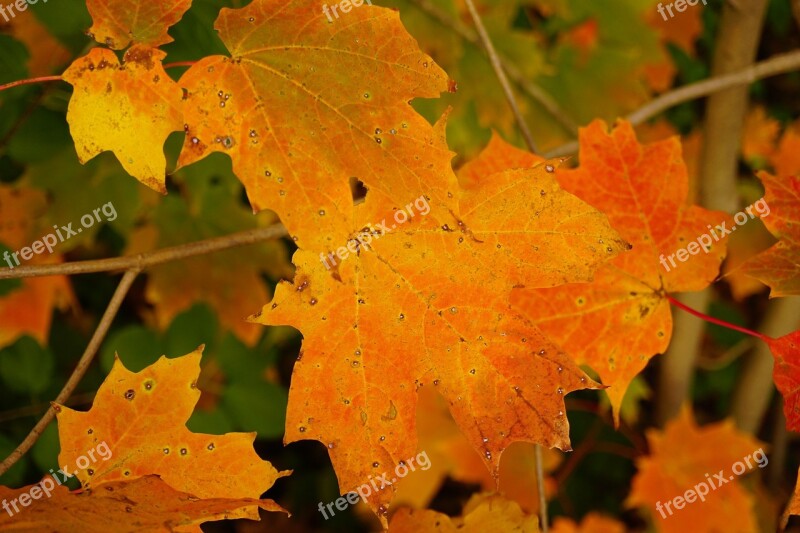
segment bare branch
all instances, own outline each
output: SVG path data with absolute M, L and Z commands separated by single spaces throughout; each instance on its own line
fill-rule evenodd
M 109 303 L 87 347 L 73 372 L 53 403 L 58 404 L 63 404 L 67 401 L 86 372 L 90 365 L 113 321 L 127 293 L 140 271 L 135 268 L 125 273 Z M 0 475 L 4 474 L 10 468 L 24 455 L 29 451 L 55 416 L 56 408 L 51 406 L 22 442 L 0 465 Z
M 507 100 L 515 116 L 519 128 L 531 152 L 536 153 L 537 149 L 527 124 L 521 113 L 514 94 L 494 46 L 475 7 L 473 0 L 466 0 L 467 7 L 471 15 L 484 48 L 488 55 L 491 64 L 495 72 L 502 87 Z
M 775 56 L 746 68 L 730 74 L 714 77 L 673 90 L 658 97 L 643 106 L 626 117 L 634 125 L 640 124 L 664 111 L 676 105 L 734 87 L 750 84 L 758 80 L 800 69 L 800 49 L 791 52 Z M 572 155 L 578 152 L 578 141 L 572 141 L 554 149 L 545 155 L 549 158 Z
M 287 235 L 287 231 L 283 225 L 277 224 L 264 228 L 260 228 L 163 249 L 148 253 L 131 256 L 60 264 L 19 267 L 13 269 L 5 268 L 0 269 L 0 279 L 13 279 L 42 276 L 57 275 L 67 275 L 136 269 L 142 270 L 154 265 L 171 262 L 185 258 L 197 256 L 263 241 L 282 237 Z

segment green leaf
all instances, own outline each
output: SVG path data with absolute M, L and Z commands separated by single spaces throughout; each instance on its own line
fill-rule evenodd
M 58 455 L 60 451 L 60 443 L 58 433 L 57 423 L 54 419 L 45 429 L 31 450 L 31 457 L 35 466 L 42 472 L 48 472 L 49 470 L 58 468 Z
M 207 411 L 199 409 L 195 410 L 186 425 L 189 430 L 196 433 L 215 434 L 222 434 L 232 432 L 235 430 L 227 413 L 219 408 L 217 408 L 212 411 Z
M 224 409 L 236 423 L 241 431 L 257 431 L 259 438 L 277 438 L 283 436 L 285 423 L 285 415 L 287 404 L 287 391 L 279 386 L 265 382 L 258 384 L 233 383 L 228 386 L 223 394 L 222 403 Z
M 101 351 L 101 365 L 106 373 L 110 372 L 114 362 L 116 352 L 126 368 L 134 372 L 138 372 L 157 361 L 163 352 L 161 343 L 155 332 L 138 325 L 131 325 L 116 331 L 108 337 Z
M 217 332 L 219 327 L 216 315 L 209 307 L 203 304 L 196 304 L 189 309 L 176 316 L 165 333 L 164 342 L 166 353 L 172 356 L 182 355 L 191 352 L 201 345 L 206 344 L 206 353 L 214 353 L 214 340 L 217 336 Z
M 21 338 L 12 345 L 0 351 L 0 376 L 8 388 L 20 393 L 39 394 L 46 390 L 53 376 L 55 363 L 53 354 L 47 349 L 40 346 L 35 339 L 27 336 Z
M 269 365 L 269 360 L 260 352 L 249 348 L 231 333 L 227 333 L 221 343 L 217 356 L 217 361 L 229 382 L 244 383 L 262 383 L 264 372 Z

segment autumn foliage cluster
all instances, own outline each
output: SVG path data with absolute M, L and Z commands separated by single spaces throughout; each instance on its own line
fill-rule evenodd
M 27 6 L 0 20 L 0 452 L 0 531 L 201 531 L 363 531 L 752 532 L 786 528 L 800 511 L 800 493 L 794 493 L 800 450 L 791 433 L 800 430 L 800 59 L 800 6 L 788 0 L 753 0 L 747 9 L 709 0 L 663 20 L 654 1 L 514 0 L 397 0 L 327 4 L 322 0 L 67 0 Z M 343 498 L 369 482 L 376 490 L 353 507 Z M 424 451 L 428 467 L 388 479 Z M 773 68 L 740 72 L 750 64 L 781 54 Z M 103 442 L 111 456 L 86 459 Z M 718 107 L 735 125 L 721 126 Z

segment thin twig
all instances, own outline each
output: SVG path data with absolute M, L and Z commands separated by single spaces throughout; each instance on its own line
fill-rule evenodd
M 0 85 L 0 92 L 14 87 L 33 84 L 40 83 L 55 81 L 61 81 L 63 78 L 59 75 L 55 76 L 47 76 L 34 78 L 15 81 L 2 85 Z
M 544 533 L 548 532 L 549 526 L 548 522 L 547 501 L 545 490 L 544 477 L 542 449 L 541 445 L 537 444 L 534 446 L 535 458 L 535 466 L 537 482 L 537 487 L 539 499 L 540 517 L 540 528 Z
M 530 97 L 540 105 L 562 126 L 567 133 L 576 136 L 578 131 L 576 123 L 563 111 L 555 100 L 545 91 L 533 83 L 518 69 L 514 63 L 498 54 L 498 60 L 509 77 Z M 436 6 L 429 0 L 409 0 L 422 11 L 437 21 L 445 27 L 453 31 L 465 40 L 481 48 L 481 39 L 474 30 Z
M 287 231 L 283 225 L 276 224 L 267 227 L 254 229 L 177 246 L 161 249 L 153 252 L 130 256 L 59 264 L 18 267 L 13 269 L 7 268 L 0 269 L 0 279 L 13 279 L 54 275 L 68 275 L 125 270 L 136 268 L 143 270 L 150 266 L 192 257 L 271 239 L 287 236 Z
M 491 64 L 502 87 L 507 100 L 513 112 L 520 130 L 531 152 L 536 153 L 537 149 L 527 124 L 520 110 L 515 97 L 497 53 L 491 40 L 475 7 L 473 0 L 466 0 L 466 4 L 475 25 L 483 46 L 487 53 Z
M 800 69 L 800 49 L 787 53 L 778 55 L 733 73 L 715 77 L 688 85 L 666 93 L 649 102 L 626 117 L 632 124 L 637 125 L 676 105 L 734 87 L 750 84 L 758 80 Z M 572 155 L 578 152 L 578 141 L 572 141 L 554 149 L 546 154 L 547 158 Z
M 47 410 L 50 406 L 50 402 L 42 402 L 37 404 L 22 407 L 0 413 L 0 423 L 6 422 L 29 416 L 35 416 L 40 414 Z M 73 406 L 91 404 L 95 396 L 95 392 L 88 392 L 73 396 L 69 400 L 64 402 L 64 405 Z
M 120 307 L 128 291 L 139 273 L 139 269 L 134 268 L 125 272 L 102 317 L 99 324 L 76 367 L 61 391 L 52 404 L 64 404 L 69 398 L 88 369 Z M 57 407 L 51 406 L 22 442 L 0 465 L 0 477 L 24 455 L 29 451 L 55 416 Z
M 197 61 L 185 61 L 181 62 L 175 62 L 162 65 L 164 69 L 174 68 L 179 67 L 190 67 L 197 63 Z

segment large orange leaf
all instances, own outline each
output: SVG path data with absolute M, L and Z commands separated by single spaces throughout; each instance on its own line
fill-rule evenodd
M 208 435 L 189 432 L 185 424 L 200 396 L 196 383 L 200 368 L 201 349 L 173 360 L 165 357 L 138 373 L 129 372 L 118 359 L 97 394 L 89 412 L 79 412 L 59 405 L 57 417 L 61 448 L 59 464 L 74 467 L 75 474 L 85 487 L 94 487 L 101 483 L 130 479 L 156 474 L 175 489 L 202 498 L 259 498 L 275 481 L 290 472 L 279 472 L 269 463 L 260 459 L 252 447 L 256 433 L 236 433 L 221 435 Z M 112 455 L 109 459 L 91 464 L 89 468 L 81 468 L 76 460 L 105 441 Z
M 800 176 L 775 177 L 763 171 L 759 176 L 766 190 L 764 199 L 769 207 L 769 213 L 762 216 L 763 222 L 774 236 L 780 241 L 757 256 L 745 262 L 742 266 L 742 272 L 756 278 L 771 287 L 770 297 L 776 297 L 800 294 Z
M 588 278 L 599 264 L 627 247 L 609 227 L 606 217 L 558 187 L 554 175 L 556 162 L 550 161 L 528 170 L 512 170 L 493 174 L 460 195 L 451 210 L 430 204 L 427 216 L 420 201 L 445 189 L 443 183 L 430 183 L 425 195 L 394 204 L 370 190 L 364 203 L 353 206 L 349 245 L 355 251 L 342 261 L 300 249 L 293 260 L 298 269 L 293 283 L 284 282 L 256 319 L 263 324 L 296 326 L 305 336 L 301 357 L 294 367 L 287 417 L 286 442 L 312 438 L 327 444 L 343 493 L 353 489 L 370 477 L 393 467 L 416 452 L 416 388 L 425 384 L 436 386 L 449 403 L 452 415 L 496 478 L 501 452 L 513 441 L 531 441 L 565 449 L 569 447 L 563 396 L 569 391 L 594 386 L 569 358 L 529 323 L 507 308 L 508 291 L 515 285 L 546 286 Z M 409 200 L 416 215 L 395 230 L 393 222 Z M 381 493 L 371 504 L 382 515 L 392 495 Z
M 83 533 L 172 532 L 200 532 L 199 524 L 226 519 L 251 518 L 253 508 L 259 508 L 269 511 L 283 511 L 280 507 L 270 500 L 265 500 L 222 497 L 203 499 L 175 490 L 156 476 L 148 476 L 130 481 L 117 481 L 104 484 L 94 490 L 71 492 L 64 486 L 59 486 L 49 477 L 45 477 L 36 491 L 36 485 L 13 489 L 0 486 L 0 499 L 9 504 L 9 511 L 0 513 L 0 529 L 7 531 L 29 531 L 33 532 L 52 531 L 79 531 Z M 17 500 L 24 494 L 35 494 L 39 496 L 34 501 L 27 497 L 28 507 L 22 506 Z M 14 508 L 10 504 L 14 499 L 19 512 L 9 516 Z M 42 491 L 42 487 L 49 488 L 46 493 Z
M 794 431 L 800 430 L 800 331 L 796 331 L 778 339 L 766 339 L 775 360 L 775 365 L 773 371 L 773 378 L 776 386 L 784 398 L 784 410 L 788 429 Z
M 392 518 L 388 533 L 468 533 L 503 532 L 536 533 L 540 531 L 537 517 L 523 512 L 518 504 L 498 494 L 483 493 L 474 495 L 465 506 L 461 517 L 452 518 L 436 511 L 400 509 Z
M 559 183 L 566 189 L 608 215 L 613 225 L 633 247 L 631 252 L 619 256 L 598 270 L 593 282 L 543 289 L 515 291 L 511 301 L 581 364 L 592 366 L 606 386 L 616 417 L 628 384 L 645 366 L 650 358 L 666 349 L 672 333 L 672 321 L 666 293 L 702 290 L 714 280 L 725 251 L 725 241 L 713 242 L 708 254 L 687 255 L 689 260 L 667 270 L 660 262 L 709 231 L 708 226 L 730 222 L 726 213 L 709 211 L 687 203 L 688 185 L 686 168 L 681 157 L 681 145 L 677 138 L 646 145 L 640 145 L 630 124 L 623 121 L 610 134 L 602 121 L 597 121 L 581 131 L 580 168 L 558 172 Z
M 126 52 L 124 62 L 120 64 L 115 54 L 109 50 L 94 48 L 88 55 L 76 60 L 63 75 L 63 79 L 75 87 L 69 104 L 67 117 L 80 161 L 84 163 L 104 151 L 113 151 L 125 170 L 149 187 L 166 194 L 165 182 L 166 164 L 163 145 L 170 133 L 181 129 L 183 123 L 180 109 L 182 90 L 164 71 L 162 60 L 166 54 L 162 51 L 137 45 Z
M 301 248 L 324 250 L 347 240 L 350 231 L 351 177 L 357 177 L 371 189 L 393 198 L 413 199 L 431 183 L 450 177 L 450 152 L 431 127 L 408 103 L 416 97 L 435 97 L 450 87 L 447 76 L 405 31 L 395 11 L 367 5 L 353 9 L 343 18 L 330 23 L 323 13 L 323 0 L 256 0 L 243 9 L 223 9 L 215 25 L 233 57 L 215 56 L 204 58 L 187 71 L 179 82 L 188 90 L 185 102 L 186 140 L 178 165 L 187 165 L 216 151 L 230 154 L 234 172 L 243 183 L 254 209 L 274 209 Z M 454 189 L 454 182 L 449 189 L 437 189 L 431 194 L 436 204 L 453 205 L 446 193 Z
M 647 436 L 650 448 L 650 455 L 637 460 L 638 473 L 633 480 L 631 493 L 627 500 L 627 505 L 640 507 L 651 516 L 657 531 L 683 533 L 687 532 L 710 533 L 719 531 L 749 533 L 757 531 L 753 497 L 741 486 L 733 471 L 735 467 L 743 475 L 760 465 L 761 443 L 749 435 L 738 431 L 731 420 L 699 427 L 688 408 L 684 408 L 678 417 L 667 424 L 663 431 L 649 430 Z M 702 492 L 701 482 L 706 485 L 707 493 L 702 501 L 696 496 L 679 509 L 672 506 L 665 508 L 664 504 L 684 495 L 690 490 Z M 743 470 L 735 463 L 745 464 L 745 457 L 752 467 Z M 758 451 L 760 456 L 752 457 Z M 656 506 L 661 503 L 661 510 Z
M 178 22 L 186 11 L 191 7 L 191 0 L 87 0 L 86 4 L 94 23 L 89 32 L 97 41 L 117 50 L 123 49 L 132 43 L 155 47 L 174 41 L 167 33 L 168 28 Z

